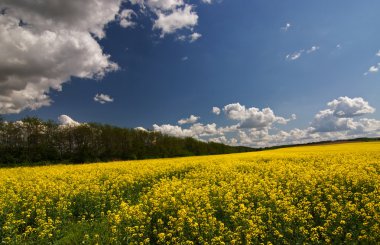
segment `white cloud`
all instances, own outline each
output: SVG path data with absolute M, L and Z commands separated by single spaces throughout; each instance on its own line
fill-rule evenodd
M 349 133 L 356 135 L 355 134 L 363 135 L 364 134 L 371 136 L 376 137 L 380 136 L 380 120 L 364 118 L 360 119 L 356 126 L 356 127 L 355 131 Z
M 302 55 L 306 53 L 306 54 L 310 54 L 315 52 L 321 48 L 318 46 L 312 46 L 311 48 L 307 49 L 308 50 L 302 49 L 297 51 L 286 55 L 286 60 L 293 61 L 298 59 L 301 58 Z
M 378 64 L 376 65 L 378 66 L 372 66 L 369 68 L 369 72 L 373 72 L 371 73 L 378 72 L 379 71 L 380 63 Z
M 80 123 L 74 120 L 70 117 L 66 115 L 60 115 L 58 118 L 59 123 L 64 126 L 79 126 L 80 124 Z
M 203 36 L 199 33 L 194 32 L 194 34 L 193 32 L 190 36 L 189 34 L 190 42 L 194 42 L 200 38 L 201 37 Z
M 380 58 L 380 49 L 376 54 L 376 56 L 379 56 Z
M 192 137 L 194 136 L 190 129 L 183 129 L 179 126 L 167 124 L 161 125 L 154 124 L 153 126 L 153 130 L 157 132 L 159 132 L 163 134 L 178 137 Z
M 188 40 L 192 43 L 201 37 L 201 34 L 193 32 L 193 28 L 197 25 L 198 21 L 198 15 L 195 10 L 194 10 L 196 6 L 191 4 L 185 3 L 185 0 L 128 0 L 133 4 L 139 5 L 141 10 L 146 14 L 153 13 L 154 17 L 152 18 L 154 22 L 153 27 L 154 30 L 159 30 L 161 33 L 160 37 L 163 38 L 166 34 L 171 34 L 177 31 L 177 30 L 188 29 L 194 33 L 187 35 L 183 34 L 179 35 L 176 39 L 182 41 Z M 211 3 L 211 0 L 202 0 L 203 3 Z
M 117 21 L 122 27 L 127 28 L 133 27 L 137 23 L 132 19 L 138 15 L 131 9 L 119 10 L 123 0 L 77 0 L 55 1 L 42 0 L 33 2 L 26 0 L 4 0 L 0 2 L 0 7 L 3 11 L 0 17 L 0 50 L 2 50 L 2 58 L 0 62 L 0 114 L 18 113 L 26 109 L 37 109 L 43 106 L 49 106 L 52 102 L 48 94 L 53 90 L 61 91 L 63 84 L 73 77 L 92 79 L 100 79 L 108 72 L 118 70 L 117 64 L 111 61 L 109 55 L 105 54 L 97 40 L 105 37 L 105 28 L 111 21 Z M 195 6 L 186 3 L 182 0 L 128 0 L 133 4 L 137 4 L 143 14 L 153 13 L 154 29 L 161 31 L 161 37 L 182 29 L 189 29 L 192 33 L 180 38 L 192 42 L 200 38 L 201 34 L 194 32 L 193 28 L 198 24 L 198 15 L 195 10 Z M 211 0 L 203 0 L 204 3 L 211 3 Z M 20 21 L 26 25 L 19 25 Z
M 316 46 L 312 46 L 311 48 L 306 51 L 307 54 L 308 52 L 308 54 L 316 51 L 320 49 L 320 47 Z
M 186 56 L 185 56 L 180 59 L 183 61 L 187 61 L 189 58 Z
M 286 23 L 285 26 L 281 27 L 281 30 L 286 31 L 284 32 L 288 31 L 291 26 L 291 24 L 290 23 Z
M 340 97 L 327 103 L 328 108 L 317 113 L 311 122 L 309 127 L 303 129 L 295 128 L 288 131 L 283 130 L 273 127 L 273 123 L 284 124 L 296 119 L 295 113 L 288 119 L 276 116 L 270 108 L 265 108 L 261 110 L 255 107 L 247 108 L 239 103 L 235 103 L 224 106 L 223 111 L 227 118 L 238 121 L 236 124 L 219 127 L 214 123 L 205 124 L 197 122 L 185 129 L 180 126 L 167 124 L 161 125 L 153 125 L 154 131 L 173 136 L 180 137 L 191 137 L 203 141 L 215 142 L 233 145 L 244 145 L 254 147 L 265 147 L 277 145 L 292 144 L 299 144 L 322 141 L 354 138 L 361 137 L 380 137 L 380 120 L 358 117 L 375 111 L 375 108 L 371 107 L 367 101 L 360 97 L 356 98 Z M 217 106 L 215 111 L 222 112 Z
M 133 27 L 137 24 L 136 23 L 132 21 L 133 16 L 136 16 L 136 14 L 133 10 L 129 9 L 124 9 L 119 15 L 119 22 L 120 26 L 124 27 L 125 28 Z
M 200 0 L 204 3 L 211 4 L 213 0 Z
M 293 53 L 286 55 L 286 59 L 289 60 L 294 61 L 292 60 L 296 60 L 300 58 L 304 52 L 304 50 L 301 50 L 297 51 Z
M 182 35 L 178 35 L 180 36 L 177 36 L 176 40 L 182 41 L 186 41 L 187 37 L 188 36 Z
M 153 29 L 157 29 L 161 30 L 161 37 L 163 37 L 167 34 L 171 34 L 178 30 L 186 28 L 191 30 L 198 22 L 198 16 L 196 12 L 194 12 L 191 5 L 185 4 L 186 5 L 182 8 L 175 9 L 168 13 L 157 11 L 158 18 L 154 21 Z
M 375 113 L 375 108 L 371 107 L 367 101 L 360 97 L 352 98 L 346 97 L 339 97 L 339 98 L 327 103 L 329 109 L 323 110 L 316 114 L 316 115 L 311 123 L 311 128 L 312 126 L 314 132 L 331 132 L 350 131 L 354 132 L 363 127 L 363 123 L 370 119 L 364 118 L 356 122 L 353 118 L 367 114 Z
M 149 0 L 145 1 L 147 6 L 154 10 L 172 10 L 184 5 L 184 1 L 182 0 Z
M 219 137 L 211 138 L 207 141 L 212 142 L 225 144 L 229 144 L 230 142 L 225 136 L 221 136 Z
M 332 101 L 327 104 L 333 112 L 334 116 L 339 117 L 344 117 L 348 118 L 350 117 L 361 116 L 365 114 L 375 113 L 375 108 L 371 107 L 367 101 L 360 97 L 352 98 L 346 97 L 339 97 L 339 98 Z
M 176 37 L 176 40 L 183 41 L 189 41 L 191 43 L 195 42 L 197 40 L 203 36 L 199 33 L 195 32 L 187 36 L 185 35 L 180 35 Z
M 219 107 L 213 107 L 212 109 L 212 113 L 217 114 L 215 115 L 219 115 L 221 111 Z
M 159 125 L 155 124 L 153 126 L 153 130 L 157 132 L 162 132 L 160 133 L 164 134 L 177 137 L 192 137 L 198 139 L 202 139 L 202 137 L 207 137 L 215 135 L 223 135 L 225 130 L 228 130 L 225 128 L 218 128 L 216 124 L 214 123 L 204 125 L 204 124 L 200 123 L 196 123 L 192 125 L 189 128 L 185 129 L 180 126 L 168 124 Z
M 354 122 L 352 118 L 340 118 L 335 116 L 333 110 L 327 109 L 328 110 L 323 110 L 316 114 L 313 121 L 312 121 L 311 125 L 314 129 L 315 132 L 332 132 L 343 131 L 352 130 L 356 128 Z
M 102 93 L 100 94 L 96 94 L 93 99 L 95 100 L 93 101 L 99 102 L 101 104 L 110 103 L 108 102 L 113 102 L 114 100 L 113 98 L 106 94 L 102 94 Z
M 370 67 L 367 72 L 364 73 L 364 75 L 368 75 L 370 73 L 377 73 L 379 71 L 380 67 L 380 63 L 379 63 L 375 65 Z
M 135 130 L 137 130 L 147 132 L 148 130 L 143 127 L 136 127 Z
M 119 10 L 120 0 L 84 0 L 79 2 L 74 0 L 62 1 L 51 1 L 43 0 L 36 2 L 32 2 L 25 0 L 5 0 L 0 3 L 0 9 L 7 9 L 0 16 L 0 50 L 2 50 L 2 58 L 0 62 L 0 114 L 18 113 L 26 109 L 37 109 L 41 107 L 50 105 L 52 101 L 48 95 L 49 91 L 54 90 L 61 91 L 63 83 L 69 81 L 72 76 L 83 78 L 100 78 L 110 71 L 116 70 L 118 66 L 109 60 L 109 55 L 104 54 L 101 48 L 94 36 L 102 39 L 105 35 L 104 28 L 109 22 L 114 20 Z M 27 25 L 18 25 L 21 19 Z
M 181 125 L 184 124 L 191 124 L 196 123 L 199 119 L 200 117 L 192 115 L 188 118 L 182 119 L 177 122 Z
M 342 47 L 342 45 L 341 44 L 337 44 L 336 47 L 337 49 L 341 49 Z
M 263 128 L 270 127 L 274 123 L 286 124 L 289 120 L 282 117 L 276 116 L 273 111 L 269 108 L 265 108 L 261 110 L 257 108 L 253 107 L 251 108 L 247 108 L 239 103 L 235 103 L 224 106 L 223 110 L 229 119 L 240 121 L 239 126 L 241 128 Z
M 42 0 L 38 1 L 20 0 L 2 0 L 0 5 L 2 9 L 6 9 L 5 15 L 13 17 L 19 20 L 21 19 L 31 27 L 36 30 L 43 31 L 47 30 L 51 31 L 60 30 L 69 30 L 81 32 L 87 32 L 92 33 L 99 38 L 105 37 L 104 27 L 110 22 L 114 20 L 119 10 L 121 0 L 84 0 L 78 1 L 74 0 L 58 1 Z

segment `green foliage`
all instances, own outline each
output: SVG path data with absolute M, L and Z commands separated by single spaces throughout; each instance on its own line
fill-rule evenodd
M 251 148 L 241 147 L 234 147 L 216 143 L 209 143 L 201 142 L 192 138 L 180 138 L 172 137 L 155 132 L 146 131 L 123 128 L 95 123 L 82 124 L 78 126 L 62 126 L 52 121 L 44 121 L 35 117 L 27 117 L 20 121 L 14 122 L 4 122 L 0 117 L 0 166 L 21 165 L 39 165 L 49 163 L 77 163 L 120 160 L 129 160 L 159 158 L 201 155 L 233 153 L 251 151 Z

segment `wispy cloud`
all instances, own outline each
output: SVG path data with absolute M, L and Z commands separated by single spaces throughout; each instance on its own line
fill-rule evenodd
M 288 28 L 292 28 L 290 27 L 292 26 L 289 22 L 284 25 L 286 26 L 281 27 L 281 31 L 282 30 L 286 32 L 290 29 Z
M 320 49 L 318 46 L 312 46 L 311 48 L 306 51 L 307 54 L 308 52 L 308 54 L 316 51 Z
M 298 59 L 304 54 L 310 54 L 315 52 L 319 50 L 321 48 L 318 46 L 312 46 L 311 48 L 307 49 L 308 50 L 302 49 L 297 51 L 286 55 L 286 60 L 293 61 Z
M 300 50 L 295 52 L 294 52 L 290 54 L 286 55 L 286 59 L 288 60 L 292 60 L 291 61 L 299 59 L 305 51 L 306 50 Z
M 202 34 L 195 32 L 191 34 L 186 36 L 187 35 L 180 35 L 176 37 L 176 40 L 182 41 L 185 42 L 183 41 L 188 41 L 188 42 L 192 43 L 196 41 L 203 36 L 202 35 Z

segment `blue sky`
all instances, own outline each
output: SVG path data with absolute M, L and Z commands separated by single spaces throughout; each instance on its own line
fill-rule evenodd
M 8 51 L 3 57 L 8 63 L 0 65 L 0 71 L 4 69 L 5 78 L 0 78 L 0 93 L 0 111 L 7 120 L 17 120 L 28 115 L 49 119 L 55 119 L 64 114 L 79 122 L 100 122 L 126 127 L 142 127 L 178 136 L 190 136 L 201 139 L 256 146 L 359 136 L 380 136 L 380 114 L 378 110 L 380 106 L 380 60 L 379 1 L 263 1 L 226 0 L 222 1 L 134 0 L 129 2 L 93 0 L 86 0 L 74 9 L 69 1 L 59 8 L 64 9 L 61 17 L 54 16 L 54 6 L 30 6 L 23 0 L 1 3 L 2 14 L 0 24 L 4 34 L 8 31 L 9 42 L 0 41 L 0 47 Z M 16 52 L 12 38 L 26 41 L 17 45 L 32 45 L 25 33 L 29 32 L 49 49 L 60 51 L 51 53 L 53 60 L 46 64 L 48 70 L 60 71 L 52 74 L 33 72 L 29 75 L 22 75 L 31 61 L 44 64 L 47 55 L 41 47 L 31 46 L 29 50 L 40 48 L 40 52 L 34 52 L 31 59 L 32 51 Z M 62 45 L 50 44 L 45 31 L 54 32 L 57 39 L 63 32 Z M 177 120 L 189 118 L 192 114 L 200 119 L 180 125 Z M 27 25 L 8 28 L 14 19 L 22 20 Z M 103 104 L 94 100 L 95 94 L 107 96 Z M 16 95 L 8 91 L 27 91 L 16 101 Z M 218 116 L 211 112 L 214 106 L 220 108 L 221 112 Z M 25 68 L 14 64 L 15 58 L 24 62 Z M 193 33 L 202 34 L 197 40 L 190 41 Z M 79 48 L 65 45 L 72 42 L 79 42 Z M 101 9 L 91 9 L 95 3 L 102 3 Z M 18 89 L 11 87 L 11 83 L 22 83 Z M 29 70 L 39 70 L 32 63 Z M 270 108 L 271 112 L 262 113 L 264 108 Z M 54 80 L 46 85 L 44 78 Z M 29 89 L 31 85 L 38 87 L 37 91 Z M 81 22 L 69 22 L 77 17 Z M 118 69 L 112 68 L 112 64 L 118 64 Z M 82 54 L 77 53 L 91 46 Z M 93 21 L 92 15 L 100 15 Z M 120 26 L 123 18 L 125 27 Z M 11 77 L 21 77 L 14 81 Z M 327 105 L 334 100 L 338 102 Z

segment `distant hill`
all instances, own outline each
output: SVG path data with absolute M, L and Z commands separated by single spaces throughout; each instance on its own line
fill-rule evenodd
M 269 147 L 260 148 L 260 149 L 255 148 L 254 150 L 266 150 L 282 148 L 294 147 L 301 146 L 323 145 L 334 144 L 338 144 L 354 142 L 371 142 L 380 141 L 380 137 L 378 138 L 369 138 L 361 137 L 363 138 L 345 139 L 338 140 L 324 141 L 319 141 L 306 143 L 300 144 L 293 144 L 281 145 Z

